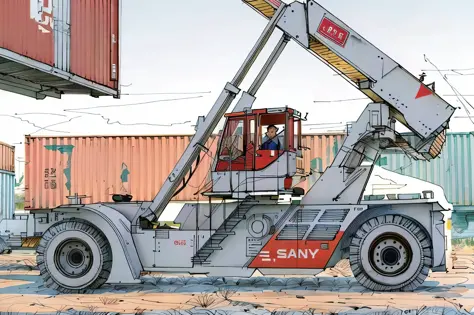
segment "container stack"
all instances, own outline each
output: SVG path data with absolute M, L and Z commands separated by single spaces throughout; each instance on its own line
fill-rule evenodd
M 15 162 L 14 164 L 15 149 L 13 146 L 0 142 L 0 214 L 2 219 L 8 219 L 12 218 L 15 208 L 15 196 L 14 192 L 15 186 Z

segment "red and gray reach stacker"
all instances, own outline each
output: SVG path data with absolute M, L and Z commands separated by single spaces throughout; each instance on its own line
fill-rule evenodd
M 412 290 L 422 284 L 430 271 L 446 272 L 446 241 L 443 208 L 430 190 L 408 195 L 402 194 L 381 198 L 363 198 L 364 191 L 377 159 L 385 148 L 399 148 L 414 159 L 429 160 L 436 158 L 443 148 L 449 121 L 455 109 L 416 77 L 315 1 L 284 3 L 278 0 L 243 0 L 247 5 L 269 22 L 233 79 L 225 87 L 207 115 L 199 118 L 195 135 L 153 201 L 83 204 L 79 201 L 56 208 L 44 214 L 35 214 L 35 220 L 43 220 L 42 238 L 37 250 L 37 262 L 46 286 L 64 292 L 78 292 L 98 288 L 106 283 L 139 283 L 142 271 L 249 277 L 257 270 L 264 275 L 300 274 L 315 275 L 343 259 L 349 259 L 354 276 L 363 286 L 375 291 Z M 301 141 L 301 122 L 307 118 L 297 110 L 289 107 L 252 109 L 258 90 L 290 39 L 295 42 L 340 75 L 371 100 L 351 128 L 333 162 L 307 192 L 294 186 L 308 176 L 302 166 L 304 148 Z M 220 137 L 216 159 L 211 171 L 212 187 L 203 194 L 215 202 L 185 204 L 174 221 L 180 226 L 174 230 L 155 224 L 173 196 L 194 169 L 194 164 L 206 149 L 205 144 L 224 115 L 227 120 Z M 238 94 L 240 85 L 270 36 L 277 29 L 282 32 L 281 38 L 249 89 L 243 92 L 231 111 L 226 113 Z M 281 146 L 273 150 L 262 148 L 263 136 L 269 125 L 280 127 L 277 136 Z M 397 122 L 411 130 L 410 136 L 394 131 Z M 277 200 L 284 195 L 291 197 L 289 202 L 283 203 Z M 292 197 L 300 197 L 296 203 Z

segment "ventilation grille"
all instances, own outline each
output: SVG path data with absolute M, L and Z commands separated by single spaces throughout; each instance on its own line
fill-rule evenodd
M 343 222 L 349 211 L 349 209 L 327 209 L 323 215 L 321 217 L 319 221 L 322 222 Z
M 320 211 L 319 209 L 300 209 L 294 214 L 290 221 L 290 222 L 297 223 L 303 223 L 301 222 L 309 223 L 314 222 Z
M 158 239 L 169 239 L 169 230 L 156 230 L 155 233 L 155 238 Z
M 277 240 L 302 240 L 309 228 L 309 225 L 291 224 L 287 224 L 277 237 Z
M 313 229 L 309 234 L 307 238 L 307 240 L 333 240 L 340 229 L 340 225 L 316 225 Z

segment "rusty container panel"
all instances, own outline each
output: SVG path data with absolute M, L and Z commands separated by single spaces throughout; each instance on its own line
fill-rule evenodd
M 344 140 L 345 134 L 341 133 L 330 133 L 326 134 L 304 134 L 302 137 L 302 146 L 310 149 L 308 150 L 303 150 L 303 159 L 304 167 L 307 171 L 311 169 L 313 174 L 307 177 L 307 179 L 295 186 L 302 188 L 307 192 L 325 170 L 325 169 L 331 165 Z
M 81 94 L 95 97 L 106 96 L 120 97 L 119 64 L 120 0 L 1 0 L 0 5 L 0 90 L 27 96 L 41 100 L 47 97 L 61 98 L 64 94 Z
M 112 88 L 118 88 L 119 34 L 119 18 L 120 14 L 119 9 L 119 0 L 83 0 L 79 1 L 71 1 L 71 72 L 79 76 L 105 86 Z
M 132 201 L 149 201 L 153 199 L 189 143 L 192 136 L 95 136 L 73 137 L 35 137 L 27 136 L 25 140 L 25 209 L 29 210 L 42 209 L 50 209 L 68 203 L 68 196 L 81 195 L 87 196 L 82 203 L 112 202 L 112 194 L 129 194 L 133 196 Z M 212 137 L 206 145 L 211 151 L 207 154 L 203 154 L 195 173 L 184 190 L 174 197 L 172 201 L 185 201 L 198 200 L 202 196 L 196 193 L 199 189 L 208 183 L 209 173 L 212 161 L 212 152 L 216 152 L 217 142 L 216 137 Z
M 54 63 L 54 42 L 52 29 L 53 23 L 52 12 L 42 11 L 44 12 L 38 12 L 35 7 L 31 6 L 31 0 L 2 0 L 0 3 L 0 47 L 33 59 L 52 66 Z M 43 7 L 50 8 L 53 0 L 43 0 Z
M 127 193 L 133 195 L 133 200 L 148 201 L 153 199 L 189 143 L 192 136 L 129 136 L 65 137 L 25 137 L 25 210 L 50 209 L 68 202 L 67 196 L 85 195 L 84 203 L 111 202 L 113 193 Z M 318 172 L 323 172 L 332 162 L 343 141 L 344 134 L 312 134 L 303 136 L 303 146 L 309 147 L 304 156 L 305 169 L 312 168 L 314 174 L 298 185 L 307 191 L 318 177 Z M 211 164 L 217 148 L 218 136 L 213 136 L 206 145 L 210 149 L 208 154 L 204 154 L 193 176 L 186 187 L 172 201 L 184 201 L 207 200 L 197 192 L 209 186 Z
M 4 143 L 0 142 L 0 171 L 15 172 L 15 147 Z

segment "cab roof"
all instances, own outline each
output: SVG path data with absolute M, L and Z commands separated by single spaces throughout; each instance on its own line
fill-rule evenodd
M 306 119 L 302 117 L 301 112 L 298 111 L 294 109 L 287 107 L 274 107 L 276 108 L 271 108 L 251 109 L 244 111 L 227 113 L 223 116 L 228 117 L 236 117 L 252 115 L 261 114 L 270 114 L 283 113 L 287 112 L 294 117 L 299 119 L 302 120 L 306 120 Z

